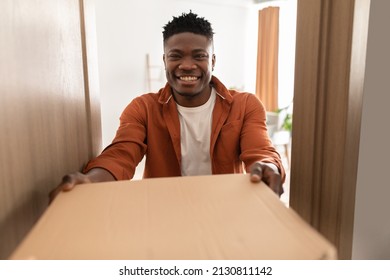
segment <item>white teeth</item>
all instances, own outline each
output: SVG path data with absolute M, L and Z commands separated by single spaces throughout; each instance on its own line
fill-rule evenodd
M 191 76 L 184 76 L 180 77 L 180 80 L 187 81 L 194 81 L 198 79 L 197 77 Z

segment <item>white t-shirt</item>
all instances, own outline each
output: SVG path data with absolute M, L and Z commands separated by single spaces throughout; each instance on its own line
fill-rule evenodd
M 213 87 L 211 93 L 209 100 L 204 104 L 198 107 L 184 107 L 177 104 L 179 115 L 181 134 L 181 168 L 182 176 L 208 175 L 212 174 L 210 154 L 210 141 L 212 121 L 212 117 L 216 96 L 216 92 Z

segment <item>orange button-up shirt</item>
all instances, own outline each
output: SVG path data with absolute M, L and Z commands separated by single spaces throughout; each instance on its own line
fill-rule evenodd
M 181 157 L 180 124 L 176 103 L 172 95 L 172 88 L 168 84 L 156 93 L 144 94 L 134 99 L 124 110 L 120 118 L 120 124 L 113 142 L 97 157 L 89 162 L 85 168 L 84 173 L 95 167 L 103 168 L 110 172 L 117 180 L 133 179 L 136 167 L 145 155 L 146 158 L 143 178 L 181 176 Z M 213 112 L 210 145 L 210 155 L 213 174 L 243 173 L 246 168 L 248 172 L 250 167 L 256 160 L 275 164 L 278 168 L 284 181 L 285 173 L 281 161 L 280 156 L 273 146 L 268 134 L 266 126 L 266 113 L 263 105 L 255 95 L 227 89 L 217 78 L 213 76 L 210 84 L 216 89 L 217 95 Z

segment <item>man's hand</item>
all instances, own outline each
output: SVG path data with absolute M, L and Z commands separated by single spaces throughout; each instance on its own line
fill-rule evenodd
M 62 191 L 69 191 L 73 189 L 76 185 L 81 184 L 87 183 L 91 183 L 91 182 L 87 175 L 83 174 L 79 172 L 75 172 L 75 173 L 68 174 L 63 177 L 61 182 L 55 189 L 50 192 L 49 197 L 49 203 L 51 203 L 58 194 Z
M 114 181 L 115 179 L 111 173 L 104 169 L 100 168 L 95 168 L 90 170 L 87 174 L 85 174 L 78 172 L 73 173 L 65 175 L 62 179 L 61 183 L 53 190 L 49 194 L 49 205 L 61 191 L 69 191 L 73 189 L 76 185 L 90 183 L 108 181 Z
M 251 173 L 250 177 L 251 181 L 256 183 L 257 182 L 263 181 L 280 197 L 283 193 L 284 192 L 282 184 L 282 179 L 280 174 L 277 168 L 274 164 L 271 164 L 259 162 L 255 162 L 251 167 Z

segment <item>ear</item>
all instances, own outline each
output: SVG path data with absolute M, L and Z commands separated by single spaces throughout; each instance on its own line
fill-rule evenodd
M 216 57 L 214 53 L 212 56 L 212 70 L 214 70 L 215 65 L 216 61 Z
M 164 67 L 166 68 L 165 54 L 164 52 L 163 57 Z

